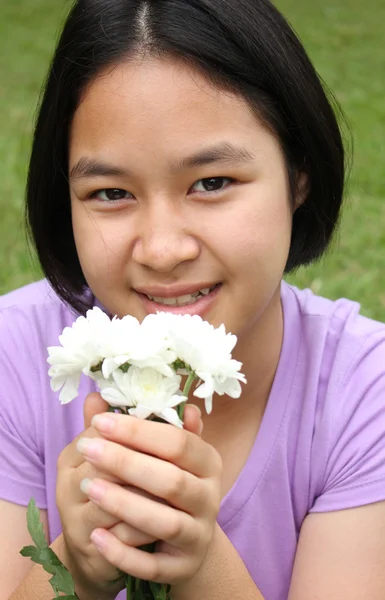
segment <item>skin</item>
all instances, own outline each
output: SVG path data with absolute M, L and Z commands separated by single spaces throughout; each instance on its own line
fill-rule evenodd
M 137 427 L 156 429 L 157 448 L 150 451 L 145 444 L 135 448 L 164 460 L 168 443 L 174 443 L 171 460 L 175 467 L 160 469 L 161 460 L 135 458 L 146 470 L 151 469 L 151 485 L 147 492 L 172 504 L 177 516 L 154 501 L 136 505 L 142 512 L 140 520 L 130 524 L 142 530 L 156 509 L 164 528 L 146 529 L 146 533 L 166 542 L 166 553 L 160 553 L 155 565 L 153 555 L 135 559 L 138 551 L 117 546 L 116 537 L 98 529 L 99 539 L 112 546 L 100 548 L 113 564 L 139 577 L 180 584 L 189 581 L 200 568 L 214 535 L 221 491 L 222 464 L 218 452 L 226 441 L 224 424 L 231 422 L 235 433 L 253 416 L 252 440 L 261 419 L 277 365 L 282 342 L 282 314 L 279 289 L 289 250 L 293 209 L 284 159 L 278 141 L 257 119 L 244 98 L 216 89 L 200 75 L 173 59 L 124 63 L 98 77 L 86 91 L 75 114 L 71 130 L 69 159 L 73 229 L 81 266 L 90 288 L 111 314 L 132 314 L 140 320 L 148 314 L 133 288 L 159 284 L 222 282 L 222 288 L 205 318 L 217 326 L 222 323 L 239 338 L 234 357 L 243 362 L 249 384 L 237 404 L 225 397 L 214 399 L 215 412 L 205 422 L 205 441 L 194 435 L 194 453 L 179 432 L 164 425 L 142 423 Z M 247 151 L 249 160 L 219 160 L 209 164 L 175 170 L 172 166 L 181 159 L 220 143 L 231 143 Z M 130 462 L 127 438 L 119 437 L 116 443 L 105 444 L 103 457 L 95 463 L 101 471 L 132 484 L 118 467 Z M 104 511 L 127 523 L 128 511 L 119 512 L 129 491 L 118 485 L 104 483 L 105 498 Z M 192 507 L 186 495 L 174 502 L 176 482 L 190 480 L 192 469 L 202 485 L 199 503 Z M 84 159 L 108 163 L 126 174 L 75 176 L 76 166 Z M 180 510 L 194 516 L 189 533 L 181 531 Z M 75 555 L 89 538 L 90 530 L 84 531 L 84 540 L 73 545 L 76 529 L 67 537 Z M 221 178 L 218 192 L 206 191 L 202 179 Z M 120 201 L 109 201 L 105 189 L 121 189 Z M 87 494 L 96 504 L 95 492 L 102 484 L 99 478 Z M 144 480 L 133 476 L 134 486 L 144 489 Z M 73 448 L 63 462 L 74 465 Z M 64 506 L 61 520 L 71 522 Z M 186 452 L 181 462 L 179 453 L 181 442 Z M 170 502 L 170 489 L 163 489 L 165 480 L 174 492 Z M 93 463 L 94 459 L 86 452 L 86 461 Z M 98 565 L 92 573 L 103 573 Z
M 219 509 L 220 495 L 221 460 L 214 448 L 199 438 L 201 427 L 200 411 L 194 406 L 186 404 L 184 429 L 120 415 L 102 415 L 108 406 L 97 393 L 87 397 L 84 407 L 85 419 L 85 431 L 62 451 L 58 463 L 57 490 L 57 503 L 63 528 L 64 547 L 59 543 L 59 554 L 73 576 L 80 598 L 112 599 L 124 587 L 118 569 L 144 579 L 179 584 L 195 576 L 214 534 L 216 515 Z M 156 558 L 137 547 L 158 541 Z M 92 486 L 86 495 L 81 489 L 81 481 L 92 481 Z M 79 448 L 79 439 L 87 440 L 88 448 Z M 102 416 L 108 417 L 107 424 L 114 424 L 106 428 Z M 101 451 L 94 452 L 98 444 Z
M 183 431 L 163 423 L 147 422 L 125 416 L 115 416 L 115 429 L 106 431 L 100 420 L 90 420 L 107 409 L 98 394 L 85 399 L 85 429 L 80 447 L 75 439 L 62 453 L 58 466 L 57 501 L 63 526 L 63 539 L 56 540 L 62 558 L 75 576 L 79 595 L 86 600 L 114 598 L 122 583 L 111 584 L 119 569 L 144 579 L 172 583 L 172 600 L 258 600 L 262 598 L 233 545 L 216 523 L 224 479 L 232 467 L 227 454 L 238 455 L 243 438 L 255 439 L 276 370 L 282 343 L 282 313 L 278 289 L 289 250 L 293 207 L 302 201 L 306 182 L 299 178 L 299 195 L 291 203 L 283 157 L 277 139 L 259 123 L 244 100 L 213 87 L 204 78 L 172 59 L 126 63 L 102 75 L 88 88 L 74 117 L 70 142 L 70 171 L 83 158 L 103 160 L 131 174 L 70 179 L 74 234 L 81 264 L 90 288 L 109 311 L 120 316 L 130 313 L 140 319 L 146 314 L 133 288 L 147 284 L 223 282 L 222 289 L 206 318 L 216 325 L 222 322 L 240 338 L 234 356 L 241 361 L 249 383 L 238 401 L 214 397 L 214 412 L 207 418 L 203 414 L 204 430 L 200 436 L 202 422 L 195 408 L 187 404 Z M 349 510 L 307 515 L 302 525 L 293 570 L 289 600 L 382 600 L 385 595 L 385 513 L 384 502 Z M 217 142 L 231 142 L 246 149 L 254 158 L 244 164 L 223 162 L 175 171 L 169 165 Z M 217 194 L 201 192 L 203 177 L 231 177 L 238 183 L 226 182 L 225 189 Z M 33 568 L 14 600 L 28 597 L 42 573 Z M 105 188 L 121 188 L 127 192 L 120 203 L 107 202 L 94 192 Z M 157 540 L 157 553 L 145 555 L 137 546 Z M 83 442 L 98 439 L 99 450 Z M 90 479 L 86 487 L 79 488 L 83 478 Z
M 279 287 L 289 251 L 293 210 L 284 160 L 278 141 L 257 119 L 244 99 L 219 90 L 197 73 L 172 59 L 124 63 L 99 77 L 87 90 L 73 120 L 70 148 L 70 171 L 84 157 L 105 161 L 131 173 L 126 176 L 105 176 L 71 179 L 71 198 L 74 236 L 82 269 L 89 285 L 99 300 L 111 313 L 120 316 L 131 314 L 141 320 L 147 313 L 133 289 L 142 285 L 210 282 L 223 284 L 215 304 L 205 318 L 217 326 L 223 322 L 227 329 L 239 337 L 234 357 L 243 362 L 248 384 L 237 404 L 225 397 L 215 399 L 215 414 L 205 421 L 205 433 L 219 444 L 218 432 L 225 422 L 256 410 L 261 418 L 276 369 L 282 342 L 283 328 Z M 173 172 L 169 166 L 183 158 L 220 142 L 230 142 L 246 149 L 254 158 L 248 162 L 220 162 Z M 223 182 L 221 193 L 204 193 L 201 180 L 210 177 L 234 178 L 237 183 Z M 128 193 L 121 203 L 104 202 L 97 191 L 105 188 L 120 188 Z
M 164 60 L 126 63 L 102 75 L 90 85 L 74 117 L 70 141 L 70 171 L 84 157 L 106 161 L 130 174 L 71 180 L 71 198 L 74 232 L 82 269 L 93 292 L 112 314 L 146 316 L 133 287 L 152 284 L 223 282 L 222 289 L 206 318 L 216 325 L 222 322 L 240 338 L 234 356 L 241 361 L 249 383 L 238 401 L 214 397 L 214 412 L 204 422 L 203 438 L 200 434 L 202 422 L 194 406 L 186 406 L 185 430 L 117 415 L 115 429 L 107 431 L 93 416 L 107 410 L 99 395 L 88 396 L 85 403 L 85 432 L 79 437 L 100 441 L 99 454 L 75 440 L 63 451 L 58 464 L 57 501 L 63 526 L 63 538 L 56 541 L 60 555 L 76 578 L 79 596 L 85 600 L 113 598 L 123 583 L 111 584 L 119 568 L 138 577 L 173 583 L 172 600 L 258 600 L 262 598 L 233 545 L 216 523 L 224 479 L 232 466 L 225 453 L 237 456 L 243 438 L 255 439 L 277 366 L 282 342 L 282 313 L 278 291 L 289 248 L 293 207 L 302 201 L 306 181 L 298 179 L 299 196 L 290 202 L 284 161 L 277 140 L 257 120 L 244 100 L 211 86 L 201 76 L 176 61 Z M 385 513 L 384 502 L 348 510 L 308 515 L 302 524 L 293 570 L 289 600 L 382 600 L 385 595 Z M 223 140 L 238 144 L 255 157 L 246 164 L 223 162 L 173 172 L 169 164 Z M 238 180 L 219 194 L 201 193 L 203 177 L 230 177 Z M 21 600 L 40 587 L 41 569 L 33 569 L 12 598 Z M 119 204 L 108 203 L 93 191 L 105 188 L 120 188 L 129 192 Z M 158 539 L 156 554 L 146 555 L 136 546 Z M 79 489 L 84 478 L 94 481 L 85 488 Z M 52 597 L 47 587 L 39 598 Z
M 108 563 L 144 578 L 172 582 L 175 600 L 199 597 L 223 598 L 222 578 L 236 583 L 227 586 L 227 598 L 262 598 L 232 546 L 216 524 L 218 500 L 241 464 L 233 465 L 241 453 L 245 459 L 258 431 L 278 363 L 283 334 L 283 319 L 279 291 L 290 243 L 293 211 L 305 198 L 307 180 L 299 174 L 297 198 L 290 198 L 285 162 L 277 139 L 260 123 L 244 99 L 218 89 L 198 73 L 173 59 L 129 61 L 101 75 L 87 90 L 76 113 L 71 131 L 70 170 L 83 158 L 106 161 L 130 174 L 71 179 L 71 198 L 74 234 L 81 264 L 88 283 L 102 304 L 113 314 L 131 314 L 142 320 L 146 313 L 133 288 L 153 284 L 222 282 L 221 290 L 205 318 L 215 325 L 222 323 L 239 339 L 233 356 L 242 362 L 248 382 L 240 399 L 214 398 L 214 412 L 208 417 L 203 413 L 203 439 L 190 431 L 189 442 L 167 425 L 157 424 L 157 449 L 145 444 L 134 447 L 140 455 L 130 462 L 131 437 L 109 438 L 104 455 L 95 460 L 85 456 L 101 472 L 142 488 L 138 467 L 149 459 L 140 457 L 142 452 L 152 453 L 154 473 L 146 492 L 164 500 L 173 489 L 170 513 L 156 500 L 140 504 L 141 514 L 134 517 L 120 508 L 131 501 L 124 488 L 105 483 L 106 493 L 97 505 L 126 524 L 163 540 L 163 551 L 139 561 L 137 551 L 106 530 L 97 529 L 105 543 L 98 550 Z M 360 598 L 384 598 L 384 543 L 384 502 L 350 510 L 307 516 L 301 528 L 289 600 Z M 243 148 L 252 158 L 246 162 L 223 161 L 176 170 L 171 165 L 209 146 L 225 142 Z M 186 496 L 174 496 L 180 482 L 192 482 L 202 492 L 193 508 Z M 113 204 L 96 191 L 105 188 L 121 188 L 123 201 Z M 205 191 L 203 178 L 223 177 L 218 194 Z M 155 469 L 171 445 L 172 468 Z M 139 439 L 155 424 L 141 423 Z M 157 528 L 149 526 L 157 518 L 166 522 Z M 194 521 L 182 517 L 185 511 Z

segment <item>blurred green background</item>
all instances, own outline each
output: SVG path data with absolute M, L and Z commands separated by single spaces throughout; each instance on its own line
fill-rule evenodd
M 319 73 L 333 91 L 343 107 L 354 136 L 354 160 L 341 228 L 327 257 L 316 265 L 299 271 L 288 279 L 301 287 L 310 287 L 317 293 L 331 298 L 348 297 L 361 302 L 364 314 L 385 321 L 385 184 L 384 165 L 385 143 L 385 45 L 384 40 L 385 0 L 277 0 L 277 5 L 284 13 L 302 39 Z M 59 28 L 71 3 L 58 0 L 0 0 L 0 294 L 40 277 L 39 270 L 27 248 L 23 222 L 23 197 L 33 120 L 40 88 L 46 72 Z

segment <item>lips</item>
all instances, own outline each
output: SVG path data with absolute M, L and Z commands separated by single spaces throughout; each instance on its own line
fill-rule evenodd
M 148 294 L 146 294 L 149 299 L 155 302 L 163 305 L 172 306 L 182 306 L 195 303 L 201 296 L 207 296 L 215 287 L 215 285 L 209 288 L 205 288 L 192 293 L 176 297 L 169 298 L 159 297 L 154 297 Z
M 205 287 L 190 286 L 188 294 L 186 287 L 163 288 L 163 294 L 160 294 L 159 288 L 140 288 L 135 290 L 144 305 L 146 312 L 150 314 L 160 312 L 170 312 L 174 314 L 196 314 L 203 316 L 209 309 L 216 298 L 223 284 L 206 285 Z M 208 290 L 208 293 L 204 294 L 200 292 Z
M 145 295 L 152 298 L 159 298 L 163 299 L 168 298 L 177 298 L 182 296 L 198 294 L 200 291 L 208 289 L 210 291 L 219 284 L 214 284 L 211 282 L 202 282 L 195 284 L 182 284 L 170 286 L 150 286 L 136 287 L 134 288 L 137 293 Z

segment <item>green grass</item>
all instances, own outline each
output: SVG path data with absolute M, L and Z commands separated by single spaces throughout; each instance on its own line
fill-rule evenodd
M 328 0 L 278 0 L 279 8 L 286 14 L 302 40 L 320 75 L 333 91 L 343 108 L 353 134 L 354 147 L 352 172 L 340 231 L 328 256 L 316 265 L 301 270 L 288 279 L 302 287 L 310 287 L 319 294 L 334 298 L 344 296 L 359 301 L 366 315 L 385 321 L 385 184 L 383 160 L 385 149 L 385 61 L 383 24 L 385 17 L 385 2 L 379 0 Z
M 299 271 L 288 279 L 302 287 L 310 287 L 318 293 L 333 298 L 344 296 L 359 301 L 366 315 L 385 321 L 385 182 L 383 160 L 385 149 L 385 55 L 383 43 L 383 25 L 385 21 L 385 1 L 379 0 L 277 0 L 277 5 L 286 15 L 302 39 L 320 74 L 334 92 L 345 111 L 354 136 L 354 162 L 341 229 L 328 256 L 318 264 Z M 33 264 L 27 250 L 22 223 L 24 189 L 34 114 L 40 87 L 46 72 L 58 29 L 69 6 L 68 2 L 57 0 L 13 0 L 0 5 L 0 132 L 0 294 L 40 277 L 38 267 Z
M 40 277 L 38 267 L 32 260 L 27 248 L 26 237 L 23 226 L 23 201 L 29 152 L 32 134 L 32 126 L 38 97 L 42 82 L 45 77 L 59 24 L 65 12 L 65 4 L 57 0 L 13 0 L 9 2 L 1 2 L 0 9 L 0 196 L 0 293 L 4 293 Z

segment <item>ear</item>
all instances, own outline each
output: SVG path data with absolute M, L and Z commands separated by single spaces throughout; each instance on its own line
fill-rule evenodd
M 294 208 L 293 212 L 295 212 L 305 201 L 307 197 L 309 190 L 309 177 L 305 172 L 301 171 L 297 173 L 296 184 L 296 192 L 294 200 Z

